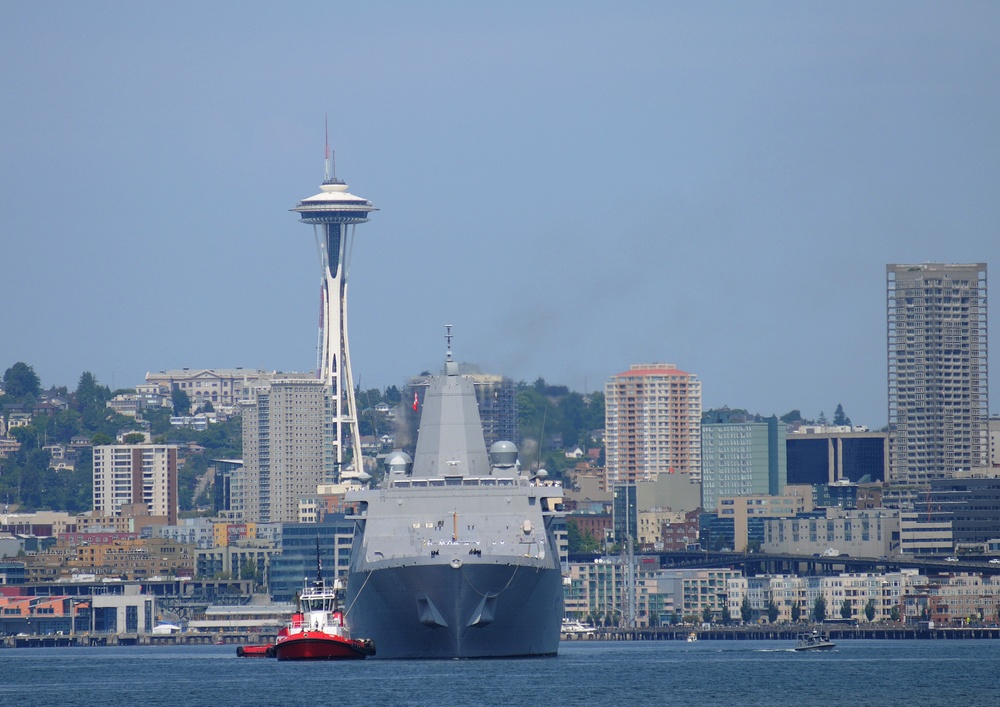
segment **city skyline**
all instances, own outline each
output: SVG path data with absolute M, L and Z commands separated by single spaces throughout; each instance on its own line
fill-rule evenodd
M 787 3 L 760 8 L 731 3 L 695 8 L 624 3 L 612 13 L 596 2 L 521 8 L 446 5 L 346 7 L 306 2 L 298 8 L 181 4 L 101 13 L 69 3 L 14 6 L 4 14 L 10 40 L 0 47 L 0 84 L 7 108 L 0 118 L 0 247 L 0 370 L 20 361 L 32 365 L 44 384 L 74 387 L 85 370 L 112 387 L 135 387 L 149 371 L 189 367 L 310 371 L 316 362 L 315 249 L 287 213 L 322 177 L 323 117 L 327 112 L 339 171 L 382 211 L 364 230 L 365 257 L 353 262 L 350 321 L 354 379 L 363 388 L 398 385 L 417 372 L 440 366 L 440 326 L 454 323 L 456 357 L 517 380 L 545 380 L 590 392 L 637 361 L 668 361 L 699 375 L 705 409 L 727 405 L 778 416 L 795 408 L 811 419 L 841 403 L 853 421 L 877 429 L 887 424 L 884 266 L 893 262 L 997 263 L 999 207 L 990 187 L 1000 179 L 1000 144 L 995 135 L 1000 57 L 993 47 L 1000 6 L 965 3 L 944 5 Z

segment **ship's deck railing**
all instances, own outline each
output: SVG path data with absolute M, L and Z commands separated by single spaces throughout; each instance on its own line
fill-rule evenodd
M 397 488 L 456 487 L 544 487 L 561 488 L 561 481 L 547 481 L 533 480 L 526 477 L 468 477 L 450 476 L 438 478 L 395 479 L 390 481 L 390 487 Z

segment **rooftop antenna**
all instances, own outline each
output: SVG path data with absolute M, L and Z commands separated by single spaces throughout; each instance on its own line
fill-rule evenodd
M 452 325 L 450 324 L 446 324 L 446 333 L 447 355 L 447 361 L 452 361 L 452 349 L 451 344 L 453 336 L 451 333 Z
M 447 343 L 446 359 L 444 369 L 444 374 L 448 376 L 455 376 L 459 375 L 459 365 L 454 361 L 452 349 L 452 339 L 453 337 L 451 332 L 452 328 L 452 324 L 446 324 L 446 345 Z
M 325 113 L 325 175 L 324 184 L 342 184 L 342 182 L 336 178 L 335 171 L 335 154 L 330 147 L 328 131 L 328 115 Z

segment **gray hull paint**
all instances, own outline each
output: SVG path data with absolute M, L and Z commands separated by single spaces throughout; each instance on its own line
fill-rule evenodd
M 418 565 L 385 568 L 351 574 L 348 579 L 347 618 L 353 634 L 374 640 L 377 658 L 475 658 L 554 655 L 558 651 L 563 610 L 562 578 L 559 570 L 514 564 L 472 564 L 467 562 L 456 570 L 448 564 Z
M 502 444 L 493 458 L 487 454 L 473 383 L 460 375 L 449 346 L 443 375 L 432 378 L 426 390 L 412 469 L 407 470 L 408 457 L 400 452 L 387 458 L 387 476 L 379 487 L 348 493 L 347 502 L 357 503 L 356 528 L 347 585 L 346 620 L 354 636 L 374 640 L 378 658 L 476 658 L 551 655 L 558 651 L 563 605 L 562 579 L 553 524 L 562 495 L 561 487 L 524 474 L 516 463 L 516 448 Z

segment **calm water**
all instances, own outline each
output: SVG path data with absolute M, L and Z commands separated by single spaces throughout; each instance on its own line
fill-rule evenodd
M 166 705 L 189 704 L 234 705 L 556 705 L 569 704 L 798 705 L 1000 705 L 1000 641 L 842 641 L 832 653 L 794 653 L 789 642 L 753 642 L 563 643 L 558 658 L 518 660 L 460 661 L 372 661 L 340 663 L 292 663 L 263 659 L 238 659 L 232 646 L 13 649 L 0 650 L 0 705 Z

